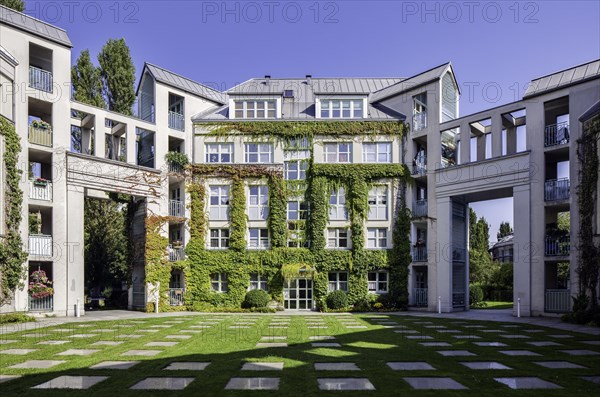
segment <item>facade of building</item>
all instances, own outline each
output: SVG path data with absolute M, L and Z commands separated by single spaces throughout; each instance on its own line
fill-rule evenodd
M 40 268 L 52 279 L 54 294 L 40 299 L 32 298 L 26 287 L 18 288 L 3 311 L 40 311 L 72 316 L 84 301 L 83 207 L 85 197 L 107 198 L 107 193 L 129 193 L 139 204 L 133 227 L 136 242 L 142 241 L 133 258 L 129 294 L 130 308 L 146 308 L 158 299 L 160 307 L 206 304 L 238 305 L 247 289 L 266 289 L 287 309 L 316 309 L 330 290 L 346 290 L 353 304 L 373 295 L 430 311 L 468 310 L 468 202 L 505 197 L 514 197 L 514 304 L 523 316 L 569 311 L 570 297 L 577 294 L 578 234 L 558 235 L 550 230 L 560 212 L 571 212 L 571 230 L 579 230 L 578 204 L 575 189 L 579 175 L 576 144 L 583 131 L 580 117 L 600 99 L 600 60 L 533 80 L 522 100 L 459 118 L 460 92 L 452 66 L 448 63 L 408 78 L 256 78 L 221 92 L 146 62 L 137 89 L 137 117 L 127 116 L 70 100 L 71 41 L 64 30 L 0 6 L 0 115 L 14 127 L 22 147 L 17 164 L 23 172 L 19 185 L 23 193 L 21 235 L 28 258 L 24 264 L 27 276 Z M 570 285 L 555 289 L 557 263 L 570 263 Z M 0 235 L 8 236 L 6 212 L 0 216 Z M 0 134 L 0 159 L 5 166 L 5 133 Z M 184 170 L 175 159 L 184 155 L 192 162 Z M 597 208 L 593 225 L 596 235 L 600 229 Z M 0 194 L 3 209 L 8 199 L 5 188 Z M 5 167 L 0 180 L 6 185 Z

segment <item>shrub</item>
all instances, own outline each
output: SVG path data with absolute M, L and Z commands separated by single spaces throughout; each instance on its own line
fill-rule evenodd
M 270 298 L 267 292 L 260 289 L 255 289 L 257 290 L 252 290 L 246 293 L 245 299 L 241 305 L 245 308 L 263 308 L 267 306 L 270 300 Z
M 362 298 L 355 302 L 353 306 L 352 311 L 361 312 L 367 312 L 371 310 L 371 306 L 367 298 Z
M 0 324 L 17 323 L 35 321 L 37 320 L 33 317 L 24 313 L 9 313 L 5 314 L 0 314 Z
M 469 292 L 470 306 L 477 307 L 483 306 L 485 305 L 483 301 L 484 294 L 483 293 L 483 288 L 478 284 L 471 284 L 469 287 Z
M 326 298 L 326 303 L 328 308 L 333 310 L 337 310 L 346 308 L 348 304 L 347 293 L 341 290 L 337 290 L 328 294 Z
M 379 302 L 376 302 L 373 306 L 374 309 L 378 310 L 378 311 L 383 309 L 384 307 L 383 303 Z

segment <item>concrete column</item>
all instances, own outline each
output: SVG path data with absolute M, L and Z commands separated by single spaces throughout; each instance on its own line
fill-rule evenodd
M 508 155 L 516 153 L 517 147 L 517 132 L 515 127 L 511 127 L 506 129 L 507 143 L 507 153 Z
M 471 142 L 470 141 L 471 136 L 469 129 L 468 124 L 466 125 L 461 125 L 460 130 L 461 151 L 460 156 L 460 164 L 465 164 L 470 162 L 470 146 Z
M 502 116 L 499 114 L 495 114 L 497 115 L 492 116 L 491 132 L 492 136 L 491 140 L 492 148 L 491 153 L 493 158 L 502 156 L 502 131 L 503 127 L 502 122 Z
M 74 316 L 78 298 L 82 316 L 84 312 L 84 283 L 85 279 L 84 260 L 84 188 L 75 186 L 67 186 L 67 205 L 68 209 L 67 216 L 67 243 L 63 250 L 66 264 L 65 269 L 66 293 L 66 302 L 67 316 Z
M 532 294 L 532 282 L 537 285 L 542 284 L 542 290 L 544 281 L 543 276 L 543 262 L 535 264 L 536 269 L 532 269 L 531 252 L 532 248 L 531 239 L 531 220 L 529 214 L 531 214 L 530 185 L 521 185 L 513 187 L 513 209 L 514 213 L 513 217 L 514 227 L 514 254 L 513 267 L 514 271 L 513 280 L 513 296 L 514 302 L 513 315 L 517 316 L 517 302 L 520 298 L 521 316 L 531 316 Z M 531 278 L 532 273 L 539 275 L 534 279 Z
M 428 296 L 429 310 L 433 311 L 437 310 L 438 297 L 441 296 L 442 308 L 443 312 L 452 312 L 452 282 L 451 241 L 452 200 L 448 197 L 436 199 L 437 209 L 437 243 L 435 253 L 429 252 L 429 254 L 435 254 L 436 258 L 435 274 L 431 274 L 429 280 L 435 280 L 435 286 L 430 286 Z
M 104 158 L 105 156 L 105 133 L 104 118 L 95 115 L 94 120 L 94 156 Z
M 477 161 L 481 161 L 485 160 L 486 148 L 486 134 L 477 137 Z
M 127 163 L 132 164 L 137 164 L 136 151 L 136 146 L 137 142 L 136 137 L 137 137 L 136 132 L 136 128 L 131 125 L 127 127 L 126 140 L 126 149 Z

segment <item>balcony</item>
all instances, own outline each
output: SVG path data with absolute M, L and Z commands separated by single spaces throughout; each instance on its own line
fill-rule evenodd
M 168 116 L 168 124 L 169 128 L 181 131 L 184 131 L 185 124 L 184 115 L 171 111 L 169 111 Z
M 33 66 L 29 66 L 29 87 L 36 89 L 46 92 L 51 93 L 53 92 L 53 73 Z
M 416 176 L 425 176 L 427 173 L 427 169 L 426 165 L 422 164 L 418 164 L 420 165 L 414 165 L 412 166 L 411 175 Z
M 29 142 L 31 143 L 49 147 L 52 147 L 52 127 L 44 123 L 37 123 L 35 122 L 29 125 Z
M 549 289 L 545 291 L 545 301 L 544 310 L 545 312 L 564 313 L 570 311 L 571 297 L 570 290 L 566 289 Z
M 170 306 L 183 306 L 184 302 L 183 298 L 184 294 L 184 289 L 182 288 L 169 288 L 169 300 Z
M 420 307 L 426 307 L 428 304 L 428 288 L 414 288 L 413 290 L 414 304 L 415 306 Z
M 412 247 L 412 258 L 413 262 L 427 262 L 427 248 L 424 246 L 420 246 L 418 247 Z
M 172 162 L 168 162 L 168 172 L 173 173 L 183 173 L 184 169 L 185 168 L 181 165 L 177 163 Z
M 562 179 L 548 180 L 545 183 L 544 199 L 547 203 L 549 201 L 566 200 L 570 198 L 570 178 L 560 178 Z
M 560 237 L 546 236 L 545 239 L 545 249 L 544 251 L 546 256 L 566 256 L 570 255 L 570 235 L 565 235 Z
M 29 308 L 29 312 L 49 312 L 53 311 L 53 297 L 54 296 L 50 295 L 42 298 L 32 298 L 30 295 L 28 300 L 29 304 L 28 306 Z
M 184 248 L 182 247 L 174 246 L 170 244 L 168 246 L 169 261 L 172 262 L 181 261 L 185 259 L 185 255 Z
M 421 200 L 418 200 L 414 203 L 413 208 L 413 217 L 426 217 L 428 213 L 428 207 L 426 198 Z
M 412 127 L 413 132 L 421 131 L 427 127 L 427 113 L 425 112 L 421 112 L 419 113 L 415 113 L 413 116 L 413 129 Z
M 569 122 L 562 122 L 555 124 L 549 125 L 545 127 L 545 147 L 548 147 L 565 144 L 569 142 Z
M 169 205 L 169 216 L 178 217 L 184 217 L 185 215 L 185 210 L 183 202 L 179 200 L 170 200 Z
M 29 197 L 30 199 L 46 201 L 52 201 L 53 186 L 51 181 L 46 180 L 39 178 L 35 179 L 31 179 L 29 182 Z
M 39 234 L 35 235 L 29 235 L 29 254 L 33 256 L 38 256 L 51 257 L 53 252 L 53 240 L 51 235 L 44 235 Z

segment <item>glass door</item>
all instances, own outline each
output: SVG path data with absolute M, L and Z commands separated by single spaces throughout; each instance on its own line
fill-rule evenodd
M 312 287 L 312 280 L 305 278 L 296 278 L 298 279 L 286 280 L 284 288 L 284 308 L 288 309 L 313 310 Z

